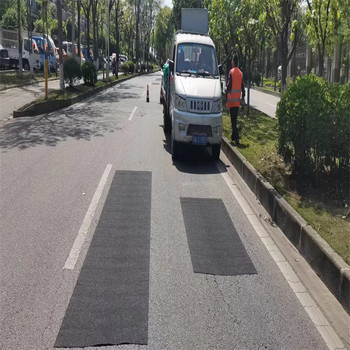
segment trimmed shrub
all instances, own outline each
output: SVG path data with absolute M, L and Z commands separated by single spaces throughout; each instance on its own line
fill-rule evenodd
M 81 68 L 79 63 L 75 58 L 71 57 L 70 57 L 65 60 L 63 66 L 64 80 L 71 88 L 77 80 L 81 79 L 82 75 Z
M 131 61 L 130 60 L 128 64 L 129 70 L 128 69 L 129 73 L 133 74 L 135 71 L 135 64 Z
M 97 71 L 95 66 L 93 62 L 88 60 L 86 60 L 82 65 L 81 70 L 82 68 L 82 75 L 84 80 L 84 84 L 86 85 L 90 85 L 92 86 L 96 84 L 97 80 Z
M 300 78 L 287 89 L 278 105 L 276 114 L 279 124 L 279 152 L 283 157 L 286 163 L 292 165 L 293 172 L 301 179 L 318 180 L 320 174 L 339 173 L 339 169 L 349 177 L 350 164 L 349 160 L 350 128 L 350 86 L 336 84 L 330 85 L 323 79 L 314 75 L 310 75 Z
M 128 74 L 129 70 L 129 62 L 124 62 L 121 67 L 122 70 L 124 74 Z
M 329 130 L 328 129 L 330 139 L 328 151 L 326 155 L 327 165 L 331 170 L 339 173 L 340 177 L 344 180 L 350 181 L 350 84 L 344 85 L 335 83 L 331 85 L 330 89 L 331 103 L 331 116 Z

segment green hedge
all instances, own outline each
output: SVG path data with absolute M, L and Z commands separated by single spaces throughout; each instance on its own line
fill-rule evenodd
M 350 85 L 329 84 L 321 78 L 314 75 L 309 75 L 301 77 L 287 89 L 278 105 L 276 114 L 279 121 L 279 151 L 287 164 L 291 164 L 294 173 L 300 178 L 317 180 L 320 174 L 328 174 L 337 175 L 342 182 L 349 182 L 350 169 Z

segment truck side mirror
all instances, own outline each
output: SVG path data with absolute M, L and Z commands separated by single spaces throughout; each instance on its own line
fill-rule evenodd
M 173 75 L 174 73 L 174 61 L 170 60 L 168 60 L 169 70 Z
M 223 75 L 223 67 L 221 63 L 218 67 L 219 70 L 219 74 L 222 75 Z

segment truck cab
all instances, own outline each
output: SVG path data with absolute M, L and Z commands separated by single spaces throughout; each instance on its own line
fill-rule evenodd
M 184 30 L 175 34 L 171 58 L 169 62 L 169 85 L 168 111 L 167 116 L 172 126 L 168 128 L 171 133 L 171 148 L 172 158 L 177 159 L 179 144 L 189 144 L 197 146 L 212 147 L 212 154 L 214 159 L 219 159 L 223 126 L 222 117 L 220 74 L 216 55 L 215 46 L 212 40 L 207 34 L 199 31 L 195 32 Z M 182 22 L 189 17 L 192 21 L 192 28 L 194 19 L 200 20 L 199 27 L 204 24 L 200 16 L 207 16 L 206 10 L 200 9 L 182 9 Z M 184 15 L 184 11 L 189 10 L 190 15 Z

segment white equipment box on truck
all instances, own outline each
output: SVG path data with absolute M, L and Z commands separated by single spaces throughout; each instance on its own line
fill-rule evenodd
M 208 10 L 206 9 L 192 8 L 186 9 L 181 9 L 181 30 L 188 33 L 208 35 L 208 23 L 209 19 Z

